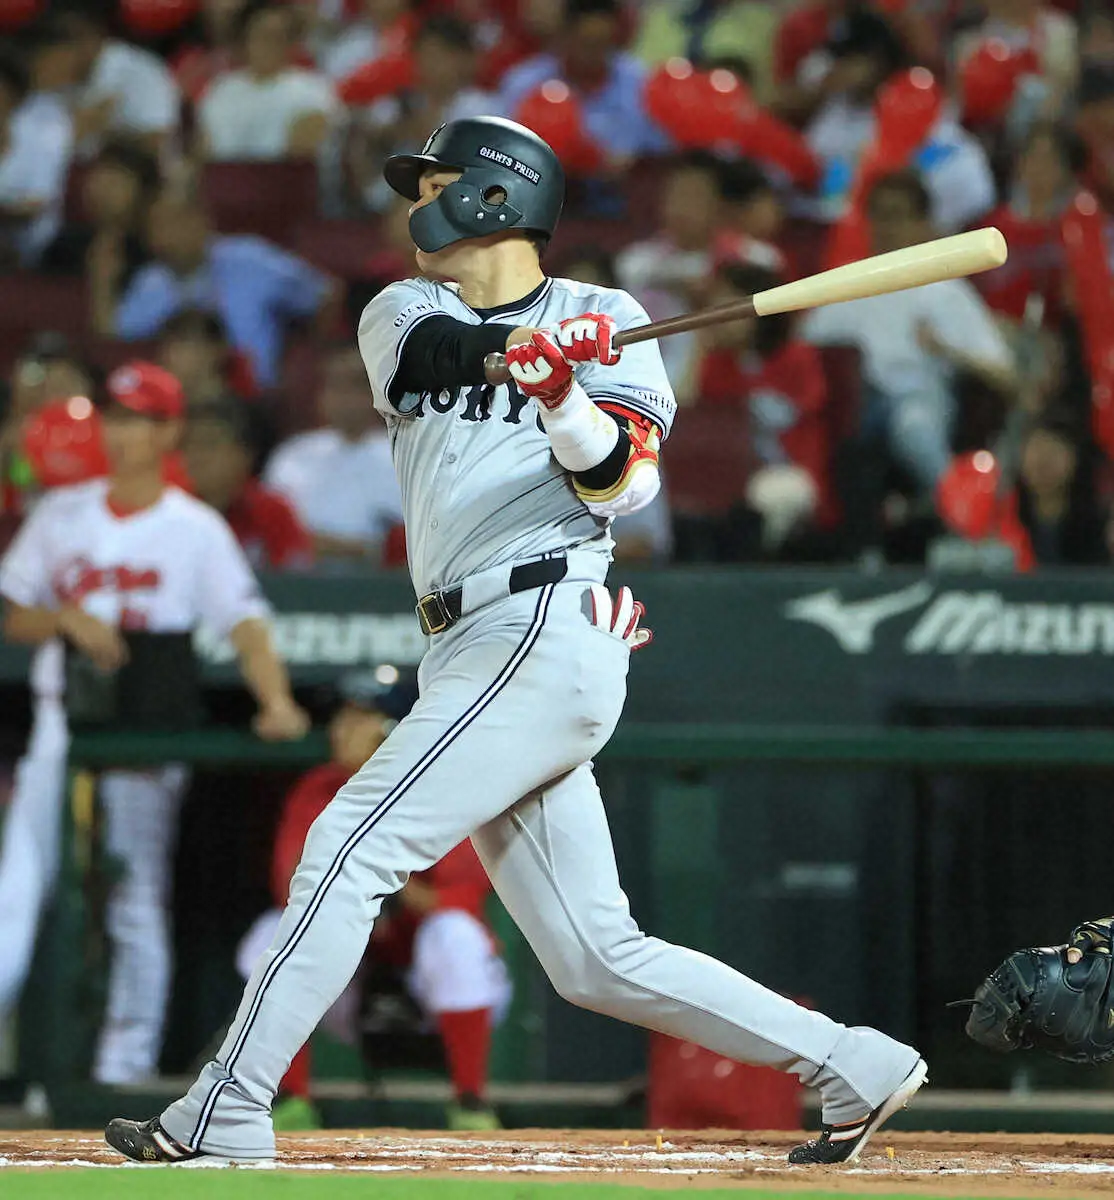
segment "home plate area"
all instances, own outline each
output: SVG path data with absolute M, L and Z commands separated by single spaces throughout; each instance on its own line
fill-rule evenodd
M 701 1134 L 541 1130 L 508 1132 L 499 1136 L 426 1134 L 384 1130 L 284 1137 L 280 1139 L 277 1163 L 239 1169 L 468 1177 L 517 1175 L 558 1180 L 636 1182 L 657 1187 L 822 1187 L 824 1191 L 896 1191 L 949 1196 L 1110 1195 L 1114 1192 L 1114 1136 L 919 1134 L 882 1132 L 855 1167 L 789 1168 L 785 1152 L 798 1138 L 791 1134 L 712 1132 Z M 118 1167 L 122 1162 L 96 1134 L 46 1132 L 0 1135 L 0 1169 Z M 205 1159 L 184 1169 L 204 1169 Z

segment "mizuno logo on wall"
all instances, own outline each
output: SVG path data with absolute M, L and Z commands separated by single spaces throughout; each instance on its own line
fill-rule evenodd
M 1114 655 L 1114 604 L 1094 602 L 1080 603 L 1020 602 L 1006 600 L 999 591 L 945 590 L 934 596 L 935 585 L 923 581 L 908 587 L 866 599 L 846 600 L 833 588 L 789 601 L 782 610 L 789 619 L 814 624 L 831 634 L 847 654 L 867 654 L 874 648 L 876 635 L 889 622 L 920 609 L 915 621 L 898 634 L 901 648 L 910 655 L 941 654 L 948 655 L 969 654 L 1078 656 L 1092 654 Z

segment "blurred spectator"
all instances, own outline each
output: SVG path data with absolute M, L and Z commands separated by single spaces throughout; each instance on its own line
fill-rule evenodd
M 276 384 L 285 328 L 293 320 L 314 319 L 322 332 L 334 328 L 342 295 L 337 282 L 285 250 L 254 236 L 214 235 L 201 204 L 184 191 L 166 187 L 153 203 L 147 218 L 147 248 L 152 260 L 139 271 L 129 286 L 106 298 L 113 316 L 112 328 L 117 336 L 130 340 L 152 337 L 179 311 L 192 307 L 219 314 L 234 346 L 248 354 L 257 380 L 266 388 Z
M 335 82 L 345 79 L 362 66 L 375 60 L 400 53 L 408 47 L 416 22 L 410 11 L 410 0 L 363 0 L 358 6 L 358 16 L 341 24 L 336 35 L 319 45 L 315 56 L 319 69 Z
M 999 228 L 1005 236 L 1010 250 L 1008 263 L 998 269 L 974 276 L 972 280 L 990 307 L 1001 315 L 1020 321 L 1029 296 L 1036 291 L 1045 299 L 1045 324 L 1054 323 L 1059 314 L 1064 271 L 1060 226 L 1061 216 L 1078 188 L 1076 174 L 1083 169 L 1085 153 L 1077 138 L 1069 130 L 1044 122 L 1033 127 L 1016 163 L 1007 201 L 989 215 L 986 222 Z
M 175 376 L 182 386 L 187 409 L 231 398 L 248 401 L 258 393 L 249 362 L 244 354 L 233 347 L 219 318 L 212 313 L 199 310 L 182 310 L 169 319 L 160 333 L 157 357 L 159 365 Z
M 674 316 L 706 304 L 718 250 L 733 261 L 748 260 L 775 270 L 781 263 L 776 248 L 746 237 L 741 228 L 725 229 L 724 168 L 720 160 L 705 151 L 691 151 L 676 160 L 662 188 L 660 213 L 661 229 L 654 237 L 627 247 L 616 256 L 616 272 L 621 286 L 641 301 L 653 320 Z M 680 335 L 661 345 L 668 371 L 675 380 L 691 351 L 691 336 Z M 739 207 L 731 208 L 737 222 Z
M 825 163 L 828 175 L 823 186 L 825 195 L 843 196 L 850 189 L 858 157 L 874 133 L 874 100 L 881 85 L 904 65 L 904 51 L 890 25 L 877 14 L 857 10 L 835 27 L 823 53 L 817 57 L 814 69 L 818 77 L 815 100 L 806 129 L 809 142 Z
M 355 278 L 350 281 L 347 298 L 347 312 L 352 326 L 356 327 L 366 305 L 388 284 L 411 277 L 416 273 L 415 248 L 409 233 L 409 212 L 413 202 L 396 195 L 382 222 L 382 244 L 362 265 Z
M 1086 185 L 1098 195 L 1108 209 L 1114 201 L 1114 64 L 1096 64 L 1085 67 L 1081 74 L 1077 100 L 1076 128 L 1086 148 L 1088 159 L 1083 178 Z
M 289 499 L 302 521 L 314 536 L 318 557 L 380 561 L 384 540 L 394 526 L 402 524 L 401 499 L 384 424 L 370 404 L 366 371 L 355 345 L 336 348 L 325 360 L 318 406 L 324 427 L 292 437 L 277 448 L 264 471 L 264 481 Z
M 297 15 L 292 7 L 271 4 L 268 0 L 251 0 L 235 18 L 245 66 L 217 77 L 198 105 L 199 154 L 210 160 L 272 160 L 315 156 L 325 141 L 340 110 L 330 81 L 323 74 L 294 65 L 294 56 L 297 46 Z
M 66 41 L 48 27 L 42 28 L 29 55 L 29 71 L 18 61 L 6 57 L 0 60 L 0 268 L 17 263 L 25 267 L 34 265 L 61 222 L 66 180 L 73 146 L 73 130 L 70 117 L 55 89 L 65 85 L 74 60 Z
M 80 84 L 75 97 L 75 129 L 79 150 L 84 157 L 94 155 L 107 137 L 115 134 L 141 139 L 151 153 L 159 154 L 170 147 L 179 127 L 181 98 L 176 84 L 163 60 L 148 51 L 108 36 L 104 11 L 91 2 L 83 5 L 76 0 L 58 11 L 57 22 L 72 38 L 78 51 Z
M 477 64 L 473 35 L 469 26 L 453 15 L 439 14 L 426 18 L 416 36 L 413 51 L 413 84 L 393 94 L 381 97 L 366 105 L 360 72 L 345 82 L 340 89 L 341 97 L 354 109 L 349 148 L 349 162 L 354 186 L 362 203 L 380 211 L 394 204 L 395 195 L 382 178 L 382 163 L 388 155 L 420 150 L 432 131 L 448 121 L 492 113 L 496 105 L 492 97 L 474 86 Z
M 835 24 L 844 6 L 843 0 L 804 0 L 786 10 L 776 31 L 774 47 L 774 72 L 776 80 L 783 88 L 807 84 L 810 78 L 821 81 L 827 77 L 822 63 L 814 63 L 813 56 L 823 56 L 827 44 L 833 35 Z M 807 101 L 814 97 L 801 97 L 796 104 L 786 105 L 792 112 L 795 108 L 801 115 L 807 115 Z
M 887 21 L 872 13 L 856 9 L 849 17 L 829 49 L 832 59 L 825 99 L 806 129 L 808 144 L 825 165 L 817 215 L 830 219 L 841 216 L 859 171 L 860 159 L 880 133 L 875 103 L 884 84 L 891 80 L 902 63 L 902 47 Z M 964 227 L 989 210 L 995 202 L 994 182 L 983 148 L 958 122 L 947 101 L 941 102 L 926 138 L 905 162 L 892 164 L 913 166 L 922 172 L 933 199 L 933 219 L 944 233 Z M 931 77 L 918 72 L 924 79 L 909 80 L 908 91 L 915 92 L 921 82 L 931 83 Z M 900 123 L 901 112 L 892 115 Z
M 200 405 L 189 413 L 183 444 L 185 463 L 195 494 L 224 516 L 254 569 L 306 569 L 313 561 L 313 540 L 301 523 L 288 501 L 256 479 L 265 439 L 260 424 L 259 410 L 231 401 Z
M 638 30 L 632 51 L 648 65 L 657 65 L 672 57 L 681 57 L 700 64 L 726 57 L 738 57 L 747 64 L 747 73 L 759 100 L 770 99 L 773 40 L 777 18 L 774 6 L 753 0 L 652 0 L 640 8 Z
M 667 141 L 644 111 L 642 95 L 647 69 L 632 55 L 622 50 L 623 16 L 620 0 L 566 0 L 563 27 L 557 39 L 558 51 L 541 53 L 515 66 L 505 75 L 499 95 L 499 109 L 513 118 L 521 102 L 551 78 L 565 81 L 580 104 L 586 133 L 597 146 L 618 159 L 664 151 Z
M 595 246 L 583 245 L 575 247 L 564 256 L 564 264 L 556 273 L 557 275 L 587 284 L 608 288 L 618 287 L 614 260 L 611 255 Z
M 1031 51 L 1039 70 L 1030 77 L 1033 83 L 1039 83 L 1039 94 L 1032 97 L 1033 108 L 1042 103 L 1047 116 L 1057 113 L 1075 86 L 1078 63 L 1077 29 L 1073 18 L 1061 10 L 1040 0 L 982 0 L 985 18 L 981 24 L 956 39 L 954 48 L 956 61 L 962 64 L 979 46 L 991 41 L 999 42 L 1013 52 Z
M 483 89 L 495 91 L 511 68 L 523 61 L 544 52 L 557 38 L 561 30 L 564 14 L 564 0 L 514 0 L 503 24 L 500 36 L 483 57 L 479 70 L 478 83 Z
M 763 541 L 768 553 L 782 544 L 788 536 L 819 515 L 830 519 L 829 462 L 832 450 L 824 417 L 829 394 L 817 348 L 793 337 L 792 317 L 786 315 L 725 323 L 699 332 L 689 391 L 699 406 L 728 406 L 746 413 L 749 427 L 752 461 L 738 466 L 747 479 L 747 504 L 762 517 Z M 777 285 L 780 280 L 768 271 L 752 266 L 726 265 L 720 268 L 710 303 L 727 304 Z
M 81 220 L 68 222 L 45 250 L 39 267 L 47 272 L 76 276 L 86 274 L 91 278 L 117 280 L 124 288 L 147 258 L 143 236 L 146 210 L 159 185 L 158 165 L 154 157 L 139 144 L 121 139 L 107 142 L 83 176 L 81 186 Z M 107 322 L 93 314 L 93 328 L 104 328 Z M 107 289 L 93 284 L 93 294 L 104 295 Z
M 840 41 L 859 12 L 868 6 L 843 0 L 804 0 L 789 7 L 777 30 L 774 49 L 774 76 L 779 87 L 778 106 L 789 116 L 805 122 L 826 98 L 843 90 L 858 72 L 858 64 L 846 61 L 833 70 L 832 44 Z M 935 66 L 938 53 L 935 32 L 921 5 L 885 4 L 886 17 L 903 58 Z
M 784 274 L 788 265 L 784 254 L 777 245 L 782 234 L 785 220 L 785 210 L 780 196 L 767 175 L 759 165 L 747 159 L 736 159 L 722 164 L 721 173 L 722 218 L 720 230 L 715 242 L 716 260 L 748 263 Z
M 93 397 L 98 381 L 91 366 L 78 355 L 63 336 L 57 333 L 45 332 L 35 336 L 28 346 L 21 352 L 12 368 L 0 432 L 0 477 L 3 489 L 3 510 L 8 513 L 24 511 L 26 499 L 37 489 L 37 482 L 22 449 L 22 434 L 28 418 L 48 404 L 76 396 Z
M 1085 12 L 1081 20 L 1079 31 L 1079 58 L 1082 66 L 1095 65 L 1114 65 L 1114 11 L 1096 5 Z
M 1076 424 L 1069 415 L 1050 412 L 1037 420 L 1027 435 L 1022 446 L 1018 487 L 1018 510 L 1021 521 L 1028 533 L 1038 565 L 1088 565 L 1108 562 L 1111 556 L 1106 544 L 1103 518 L 1096 501 L 1093 481 L 1085 467 Z
M 247 0 L 201 0 L 196 33 L 169 61 L 176 81 L 187 100 L 193 105 L 197 105 L 213 80 L 236 66 L 239 51 L 238 18 Z
M 884 296 L 870 297 L 811 311 L 804 321 L 803 335 L 816 345 L 856 345 L 862 353 L 867 396 L 862 435 L 884 438 L 896 460 L 909 472 L 922 492 L 931 494 L 951 455 L 950 438 L 957 411 L 956 372 L 966 371 L 1008 398 L 1017 383 L 1011 354 L 986 305 L 968 280 L 959 278 Z M 916 172 L 907 170 L 881 177 L 869 194 L 867 208 L 872 253 L 884 253 L 919 244 L 934 236 L 928 191 Z
M 891 25 L 875 14 L 849 6 L 842 0 L 813 0 L 798 6 L 785 16 L 776 36 L 775 73 L 781 88 L 779 106 L 801 122 L 807 122 L 823 104 L 839 97 L 872 94 L 878 85 L 905 62 L 905 50 Z
M 27 413 L 52 401 L 79 395 L 93 396 L 98 380 L 94 368 L 63 335 L 48 330 L 34 336 L 19 356 L 13 370 L 9 408 Z
M 627 246 L 616 257 L 616 272 L 622 287 L 636 296 L 655 320 L 684 311 L 704 301 L 709 288 L 714 240 L 721 226 L 724 211 L 721 181 L 722 164 L 713 154 L 697 150 L 676 158 L 662 186 L 659 214 L 660 229 L 652 238 Z

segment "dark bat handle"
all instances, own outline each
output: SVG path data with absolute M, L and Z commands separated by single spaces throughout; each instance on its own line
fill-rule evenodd
M 620 331 L 615 335 L 614 346 L 620 347 L 689 331 L 734 320 L 744 319 L 756 316 L 753 298 L 746 298 L 731 303 L 675 317 Z M 510 378 L 503 353 L 491 352 L 484 358 L 484 369 L 487 382 L 494 385 L 505 384 Z

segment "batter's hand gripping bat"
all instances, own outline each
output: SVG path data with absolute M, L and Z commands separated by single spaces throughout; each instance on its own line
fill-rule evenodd
M 736 320 L 789 312 L 903 290 L 999 267 L 1007 261 L 1008 251 L 1005 239 L 997 228 L 989 227 L 874 256 L 773 288 L 732 303 L 620 331 L 615 338 L 615 345 L 619 347 Z M 487 355 L 484 362 L 486 380 L 493 385 L 507 382 L 510 377 L 503 354 L 497 352 Z

